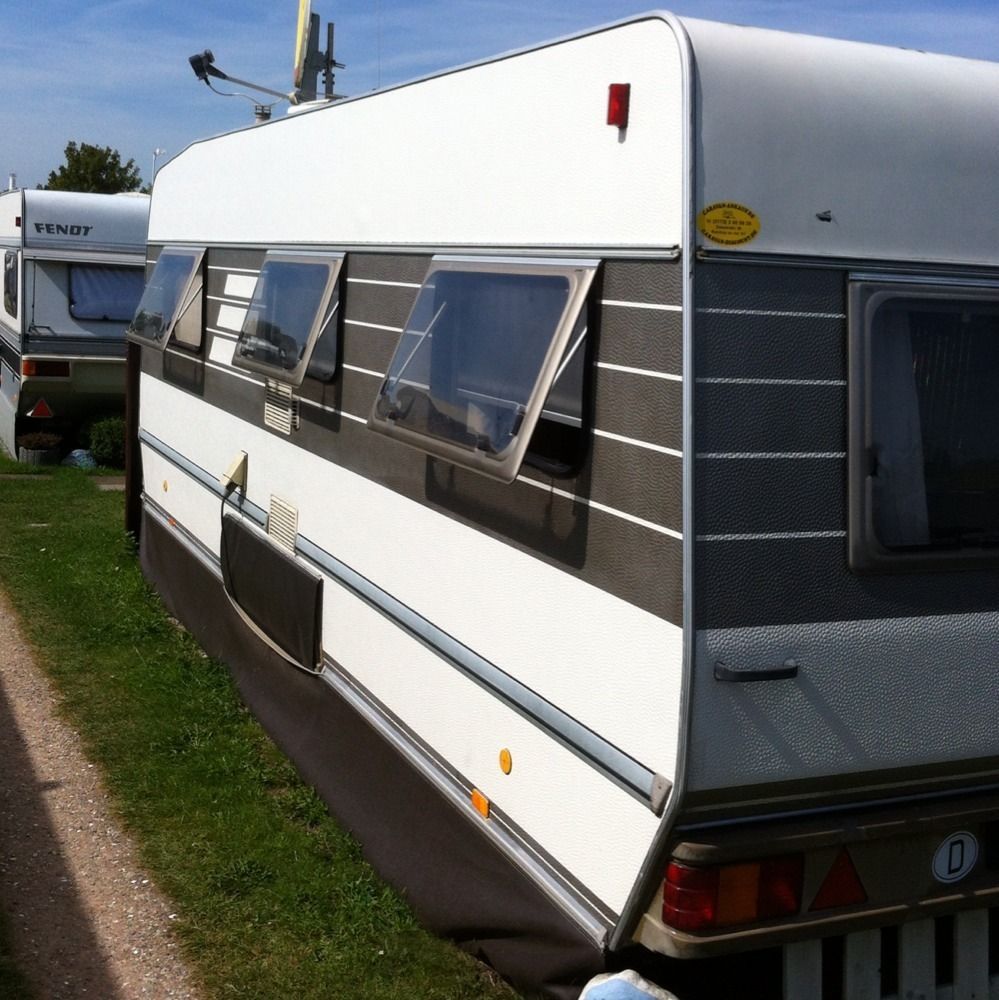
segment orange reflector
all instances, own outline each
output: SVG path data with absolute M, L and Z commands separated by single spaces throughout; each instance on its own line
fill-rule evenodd
M 28 359 L 23 359 L 21 365 L 22 375 L 28 377 L 53 377 L 64 378 L 69 377 L 71 372 L 69 361 Z
M 758 906 L 760 871 L 760 864 L 752 863 L 722 867 L 718 873 L 718 884 L 716 922 L 720 925 L 747 923 L 755 919 L 758 914 Z
M 44 399 L 39 399 L 33 408 L 27 412 L 27 416 L 34 418 L 49 418 L 53 417 L 53 413 Z
M 490 814 L 490 801 L 477 789 L 473 789 L 471 793 L 471 802 L 474 807 L 483 817 L 488 819 Z
M 499 758 L 500 768 L 504 774 L 508 775 L 511 773 L 513 764 L 511 752 L 506 747 L 500 750 Z
M 830 868 L 809 909 L 811 911 L 829 909 L 864 903 L 867 901 L 867 895 L 848 851 L 844 848 L 840 852 Z

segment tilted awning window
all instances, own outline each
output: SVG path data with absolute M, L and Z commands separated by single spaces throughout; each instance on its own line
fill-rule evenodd
M 239 367 L 263 373 L 274 379 L 294 385 L 302 384 L 316 342 L 335 319 L 339 301 L 337 281 L 343 262 L 343 254 L 320 254 L 269 252 L 261 269 L 233 356 L 233 363 Z
M 517 260 L 501 258 L 434 257 L 421 288 L 369 418 L 369 427 L 425 451 L 508 483 L 515 479 L 555 379 L 559 374 L 599 262 L 591 260 Z
M 127 331 L 129 339 L 163 350 L 169 341 L 175 328 L 194 303 L 200 299 L 202 288 L 201 265 L 204 254 L 203 248 L 192 249 L 167 247 L 162 250 L 143 293 L 134 317 Z M 197 329 L 200 335 L 200 318 Z

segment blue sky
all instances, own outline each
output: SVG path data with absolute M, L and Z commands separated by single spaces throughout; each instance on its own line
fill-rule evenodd
M 14 171 L 20 186 L 35 186 L 63 161 L 63 151 L 69 139 L 114 147 L 136 162 L 145 181 L 151 176 L 154 148 L 167 150 L 159 165 L 195 139 L 245 125 L 253 119 L 250 101 L 214 96 L 192 73 L 187 57 L 208 47 L 214 51 L 217 66 L 232 75 L 283 91 L 291 89 L 291 65 L 298 0 L 244 0 L 240 4 L 170 0 L 36 0 L 5 16 L 0 42 L 0 187 Z M 337 91 L 354 94 L 652 9 L 638 0 L 345 0 L 312 0 L 313 10 L 336 21 L 337 57 L 348 66 L 338 74 Z M 684 15 L 902 46 L 999 61 L 999 3 L 995 0 L 678 0 L 670 9 Z

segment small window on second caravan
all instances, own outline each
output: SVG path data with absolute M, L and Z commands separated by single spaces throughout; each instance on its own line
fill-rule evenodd
M 423 450 L 508 483 L 515 479 L 557 376 L 572 364 L 571 335 L 577 326 L 598 262 L 592 261 L 437 257 L 433 259 L 398 345 L 369 420 L 370 427 Z M 579 420 L 578 404 L 560 400 L 556 391 L 547 405 L 549 419 Z
M 857 570 L 953 569 L 999 563 L 999 393 L 999 290 L 857 281 L 850 288 L 851 411 L 850 464 L 850 563 Z
M 144 276 L 141 268 L 90 264 L 71 264 L 69 269 L 70 313 L 75 319 L 128 322 L 133 319 L 144 289 Z
M 343 254 L 327 254 L 268 252 L 260 272 L 233 356 L 234 365 L 259 372 L 292 385 L 301 385 L 317 340 L 335 320 L 339 302 L 337 283 L 343 260 Z
M 162 250 L 143 293 L 134 317 L 127 331 L 129 339 L 163 350 L 172 337 L 183 346 L 196 350 L 200 347 L 202 335 L 201 316 L 202 283 L 201 265 L 204 254 L 204 248 L 191 249 L 166 247 Z
M 6 251 L 4 260 L 3 301 L 5 310 L 10 317 L 16 318 L 18 314 L 18 255 L 16 251 Z

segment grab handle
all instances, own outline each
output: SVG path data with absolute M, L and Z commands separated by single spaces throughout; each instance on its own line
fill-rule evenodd
M 798 673 L 798 662 L 792 659 L 788 659 L 780 666 L 752 668 L 732 668 L 722 661 L 717 661 L 714 666 L 714 676 L 716 681 L 742 683 L 789 679 L 796 677 Z

